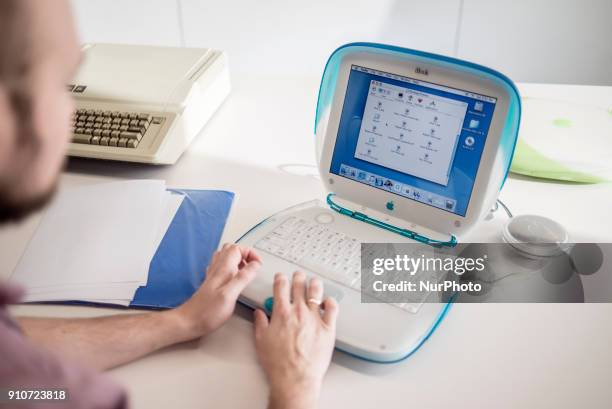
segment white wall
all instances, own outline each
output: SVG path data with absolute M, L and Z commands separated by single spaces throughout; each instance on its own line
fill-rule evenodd
M 340 44 L 355 41 L 374 41 L 399 42 L 404 45 L 447 53 L 452 52 L 454 33 L 459 0 L 448 1 L 426 2 L 412 11 L 410 19 L 406 19 L 404 11 L 395 0 L 355 0 L 309 1 L 281 0 L 206 2 L 195 0 L 182 0 L 186 45 L 191 46 L 204 46 L 211 44 L 225 48 L 229 53 L 237 71 L 272 71 L 276 74 L 291 73 L 320 75 L 328 56 Z M 418 34 L 425 21 L 431 21 L 437 8 L 442 8 L 441 18 L 438 22 L 439 31 L 436 36 L 429 37 Z M 433 3 L 446 3 L 449 7 L 439 7 Z
M 494 67 L 504 71 L 512 78 L 531 82 L 612 84 L 612 0 L 525 0 L 504 2 L 487 0 L 465 0 L 459 36 L 458 56 Z
M 134 43 L 139 44 L 177 46 L 181 44 L 181 31 L 179 13 L 176 0 L 72 0 L 74 14 L 82 42 Z
M 517 81 L 535 82 L 599 84 L 612 85 L 612 1 L 607 0 L 366 0 L 134 0 L 73 0 L 78 25 L 83 42 L 114 42 L 221 48 L 229 52 L 233 75 L 259 74 L 319 76 L 327 57 L 336 46 L 350 41 L 373 41 L 389 43 L 451 55 L 486 64 L 498 69 Z

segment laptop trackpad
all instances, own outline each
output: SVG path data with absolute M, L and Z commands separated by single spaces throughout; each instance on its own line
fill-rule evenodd
M 344 293 L 342 289 L 326 280 L 323 280 L 324 284 L 324 299 L 327 297 L 331 297 L 335 299 L 339 304 L 342 299 L 343 299 L 344 295 Z
M 334 285 L 324 281 L 324 295 L 323 300 L 327 297 L 331 297 L 335 299 L 339 304 L 344 296 L 344 292 L 338 287 Z M 265 310 L 269 313 L 271 313 L 273 308 L 273 297 L 268 297 L 264 302 L 263 306 Z

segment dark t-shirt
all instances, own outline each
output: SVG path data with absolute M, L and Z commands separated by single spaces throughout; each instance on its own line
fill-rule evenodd
M 38 348 L 23 336 L 19 328 L 9 315 L 6 309 L 7 304 L 17 302 L 21 294 L 20 290 L 0 284 L 0 390 L 13 388 L 18 389 L 26 389 L 63 388 L 67 390 L 68 400 L 60 402 L 28 402 L 20 401 L 12 405 L 5 401 L 0 403 L 0 408 L 13 407 L 21 409 L 32 408 L 77 409 L 121 409 L 127 407 L 126 395 L 123 390 L 109 380 L 106 376 L 59 359 L 48 351 Z

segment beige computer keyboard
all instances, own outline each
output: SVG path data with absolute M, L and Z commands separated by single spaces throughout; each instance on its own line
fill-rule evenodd
M 131 148 L 136 148 L 149 129 L 151 125 L 159 125 L 163 122 L 165 118 L 152 115 L 148 113 L 134 112 L 109 111 L 85 109 L 79 109 L 73 114 L 72 121 L 72 142 L 81 144 L 85 144 Z

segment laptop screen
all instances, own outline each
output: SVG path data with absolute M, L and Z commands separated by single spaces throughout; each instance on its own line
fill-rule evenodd
M 466 214 L 473 187 L 496 102 L 495 98 L 359 66 L 352 65 L 330 168 L 330 172 L 461 216 Z

